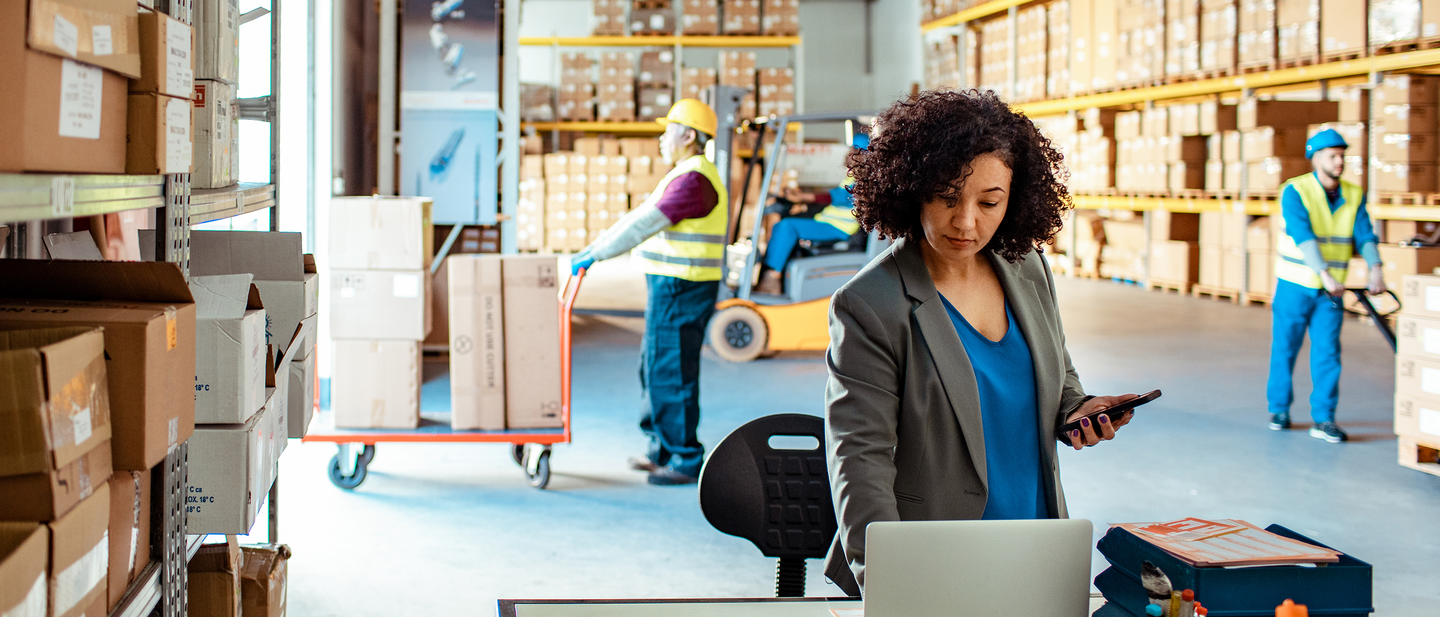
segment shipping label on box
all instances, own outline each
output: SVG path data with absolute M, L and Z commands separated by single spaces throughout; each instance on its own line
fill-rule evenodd
M 1414 393 L 1413 388 L 1430 386 L 1431 390 L 1440 389 L 1440 385 L 1434 382 L 1440 379 L 1440 363 L 1433 363 L 1402 356 L 1397 359 L 1397 394 L 1395 400 L 1394 430 L 1398 435 L 1415 438 L 1429 442 L 1434 442 L 1440 439 L 1440 397 L 1432 392 Z M 1413 391 L 1398 391 L 1401 381 L 1408 382 L 1405 386 Z M 1411 376 L 1401 376 L 1399 372 L 1409 370 L 1415 373 Z
M 505 340 L 504 336 L 501 256 L 461 255 L 450 259 L 449 295 L 451 323 L 450 356 L 451 369 L 452 427 L 458 429 L 501 430 L 505 428 Z
M 402 270 L 428 269 L 434 254 L 433 247 L 432 199 L 421 197 L 337 197 L 330 201 L 330 244 L 327 267 L 341 269 Z
M 267 468 L 274 464 L 269 450 L 271 446 L 271 423 L 263 407 L 243 424 L 198 425 L 190 441 L 189 474 L 186 501 L 187 530 L 193 533 L 246 534 L 253 525 L 260 505 L 270 488 L 264 482 Z
M 192 103 L 188 100 L 157 94 L 132 94 L 129 98 L 127 133 L 126 173 L 145 175 L 190 173 L 192 168 Z
M 1440 277 L 1429 274 L 1412 274 L 1403 277 L 1401 289 L 1402 297 L 1403 313 L 1426 317 L 1440 319 Z
M 262 406 L 266 379 L 265 311 L 258 290 L 253 286 L 251 274 L 193 276 L 189 283 L 197 308 L 195 389 L 195 417 L 198 424 L 242 424 Z
M 330 271 L 331 285 L 331 335 L 336 338 L 357 339 L 385 339 L 421 341 L 427 336 L 426 317 L 428 304 L 425 292 L 425 285 L 429 278 L 427 270 L 359 270 L 335 269 Z
M 234 153 L 232 149 L 233 129 L 232 118 L 234 99 L 234 87 L 223 82 L 205 79 L 195 80 L 192 115 L 193 164 L 191 173 L 192 187 L 197 188 L 224 188 L 235 183 L 232 166 Z
M 193 95 L 193 32 L 191 26 L 162 13 L 148 12 L 140 13 L 139 20 L 141 67 L 139 79 L 131 80 L 130 92 L 152 92 L 187 99 Z
M 50 530 L 48 526 L 33 522 L 0 522 L 0 580 L 6 581 L 6 585 L 0 588 L 0 614 L 17 616 L 40 617 L 47 615 L 49 594 L 47 577 L 49 568 Z
M 141 77 L 139 41 L 138 9 L 136 4 L 127 0 L 33 0 L 29 3 L 29 24 L 27 28 L 27 44 L 30 48 L 63 57 L 77 60 L 133 78 Z
M 95 493 L 83 501 L 69 513 L 49 525 L 51 538 L 49 594 L 51 611 L 45 614 L 57 617 L 79 617 L 90 614 L 90 608 L 98 602 L 102 613 L 105 605 L 109 551 L 108 530 L 110 503 L 108 475 L 99 479 Z
M 196 43 L 195 75 L 196 79 L 220 80 L 230 84 L 238 83 L 239 74 L 238 65 L 239 11 L 238 0 L 203 0 L 193 5 L 193 19 Z
M 1398 354 L 1434 360 L 1440 360 L 1440 319 L 1434 319 L 1405 314 L 1401 314 L 1398 319 L 1396 331 Z
M 505 347 L 506 409 L 506 425 L 510 428 L 557 428 L 561 426 L 560 394 L 560 353 L 557 260 L 552 256 L 506 256 L 502 262 L 504 339 L 511 342 L 525 341 L 524 345 L 510 344 Z
M 418 426 L 421 379 L 421 351 L 419 341 L 391 340 L 338 340 L 333 340 L 335 359 L 331 387 L 335 426 L 341 428 L 414 428 Z

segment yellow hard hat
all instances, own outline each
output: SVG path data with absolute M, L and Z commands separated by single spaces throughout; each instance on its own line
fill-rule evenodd
M 695 129 L 712 137 L 716 135 L 718 121 L 716 113 L 707 105 L 697 99 L 687 98 L 679 100 L 674 104 L 665 118 L 656 119 L 661 125 L 667 125 L 672 122 Z

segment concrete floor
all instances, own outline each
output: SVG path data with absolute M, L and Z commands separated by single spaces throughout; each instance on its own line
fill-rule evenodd
M 294 443 L 281 461 L 281 539 L 291 545 L 289 607 L 295 615 L 493 615 L 497 598 L 760 597 L 773 595 L 774 564 L 746 541 L 716 533 L 699 514 L 694 487 L 656 488 L 625 467 L 625 457 L 644 451 L 638 430 L 636 362 L 641 320 L 591 317 L 576 321 L 574 445 L 556 447 L 553 480 L 546 492 L 530 488 L 502 445 L 380 445 L 366 484 L 351 493 L 332 487 L 324 475 L 333 445 Z M 1440 544 L 1440 479 L 1397 466 L 1391 423 L 1393 359 L 1375 328 L 1350 320 L 1344 331 L 1345 363 L 1340 421 L 1356 441 L 1335 446 L 1308 437 L 1303 429 L 1280 434 L 1265 429 L 1264 391 L 1269 335 L 1267 310 L 1159 294 L 1104 282 L 1060 280 L 1059 287 L 1071 354 L 1089 392 L 1107 394 L 1163 389 L 1165 397 L 1145 408 L 1115 442 L 1081 452 L 1061 453 L 1071 515 L 1095 521 L 1098 537 L 1107 522 L 1164 521 L 1187 516 L 1241 518 L 1262 525 L 1279 522 L 1374 564 L 1376 615 L 1433 615 L 1440 600 L 1440 580 L 1432 569 Z M 820 413 L 825 371 L 821 353 L 795 353 L 742 365 L 724 363 L 707 352 L 703 372 L 701 440 L 711 445 L 747 419 L 778 412 Z M 837 595 L 810 561 L 809 595 Z M 427 384 L 427 406 L 443 405 L 444 380 Z M 1296 384 L 1308 395 L 1308 371 L 1301 366 Z M 1303 393 L 1294 416 L 1307 418 Z M 1105 566 L 1097 553 L 1093 574 Z

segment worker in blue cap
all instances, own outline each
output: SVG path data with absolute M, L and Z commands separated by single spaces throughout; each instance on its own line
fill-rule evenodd
M 841 185 L 826 192 L 806 193 L 789 187 L 785 191 L 786 199 L 795 204 L 795 209 L 804 209 L 807 203 L 824 207 L 811 218 L 791 212 L 792 216 L 783 218 L 774 224 L 769 233 L 760 281 L 755 291 L 762 293 L 777 294 L 783 293 L 783 273 L 793 248 L 802 240 L 817 242 L 836 242 L 848 239 L 859 230 L 860 225 L 852 213 L 852 202 L 849 187 L 853 185 L 853 178 L 848 177 Z M 869 147 L 869 136 L 856 132 L 851 141 L 851 147 L 862 150 Z
M 1345 442 L 1348 437 L 1335 422 L 1341 367 L 1340 331 L 1344 312 L 1341 306 L 1349 263 L 1356 246 L 1368 265 L 1368 292 L 1375 295 L 1385 291 L 1376 235 L 1366 209 L 1362 187 L 1340 177 L 1345 169 L 1344 152 L 1348 145 L 1334 129 L 1324 129 L 1307 140 L 1305 156 L 1312 162 L 1313 172 L 1287 180 L 1282 190 L 1281 202 L 1284 231 L 1278 241 L 1275 269 L 1277 284 L 1272 304 L 1272 346 L 1267 393 L 1271 430 L 1285 430 L 1291 427 L 1289 409 L 1293 399 L 1292 372 L 1304 337 L 1309 330 L 1312 391 L 1310 401 L 1313 423 L 1309 435 L 1333 443 Z

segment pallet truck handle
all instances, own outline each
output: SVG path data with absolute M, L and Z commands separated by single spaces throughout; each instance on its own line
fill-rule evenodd
M 567 278 L 559 300 L 560 304 L 560 321 L 559 325 L 561 364 L 561 415 L 565 441 L 569 443 L 571 427 L 570 417 L 571 401 L 571 365 L 572 347 L 571 330 L 572 326 L 571 319 L 573 309 L 586 269 L 582 268 L 574 276 Z
M 1352 292 L 1359 303 L 1380 331 L 1387 342 L 1392 348 L 1392 352 L 1398 352 L 1396 337 L 1386 318 L 1397 311 L 1392 311 L 1383 315 L 1379 313 L 1370 299 L 1366 288 L 1350 288 L 1346 290 Z M 1393 291 L 1387 289 L 1386 293 L 1399 304 L 1399 300 Z

